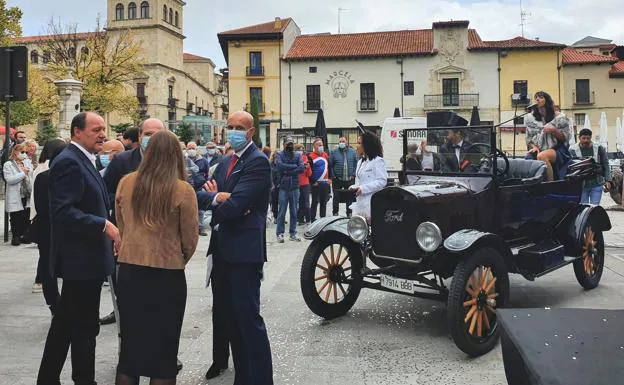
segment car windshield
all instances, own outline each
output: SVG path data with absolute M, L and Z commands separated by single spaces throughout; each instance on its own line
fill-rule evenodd
M 487 157 L 493 152 L 491 148 L 492 130 L 491 126 L 480 126 L 476 127 L 431 128 L 423 129 L 406 129 L 403 135 L 407 137 L 407 144 L 404 139 L 403 161 L 406 174 L 439 174 L 462 175 L 479 175 L 486 176 L 491 175 L 490 159 Z

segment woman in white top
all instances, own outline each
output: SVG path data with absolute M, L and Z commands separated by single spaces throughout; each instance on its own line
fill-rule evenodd
M 4 163 L 3 167 L 4 177 L 7 184 L 5 202 L 5 211 L 10 214 L 12 238 L 11 245 L 18 246 L 22 243 L 30 243 L 25 236 L 29 225 L 29 217 L 30 197 L 32 190 L 32 164 L 27 161 L 28 157 L 24 144 L 16 144 L 12 150 L 8 161 Z
M 379 138 L 375 135 L 366 131 L 358 139 L 358 153 L 361 157 L 357 165 L 356 172 L 356 183 L 350 188 L 356 196 L 356 202 L 352 206 L 353 215 L 359 215 L 369 219 L 371 215 L 371 198 L 374 193 L 383 189 L 387 184 L 388 175 L 383 155 L 383 149 Z

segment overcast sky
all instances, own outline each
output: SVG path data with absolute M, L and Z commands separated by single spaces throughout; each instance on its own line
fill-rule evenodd
M 348 10 L 342 12 L 341 23 L 343 33 L 391 30 L 430 28 L 433 21 L 470 19 L 470 27 L 476 29 L 484 40 L 496 40 L 512 38 L 521 34 L 520 21 L 520 0 L 467 1 L 429 0 L 319 0 L 309 1 L 287 0 L 186 0 L 184 33 L 187 37 L 184 51 L 211 58 L 220 68 L 226 65 L 216 36 L 218 32 L 273 20 L 276 16 L 294 18 L 304 34 L 327 32 L 336 33 L 338 25 L 338 6 Z M 524 8 L 529 13 L 524 37 L 531 38 L 538 37 L 542 40 L 570 44 L 588 35 L 614 40 L 618 44 L 624 44 L 624 10 L 622 0 L 524 0 Z M 22 23 L 24 36 L 40 34 L 52 16 L 66 22 L 77 23 L 79 31 L 88 31 L 93 28 L 95 17 L 99 12 L 106 19 L 106 0 L 8 0 L 9 6 L 19 6 L 24 12 Z

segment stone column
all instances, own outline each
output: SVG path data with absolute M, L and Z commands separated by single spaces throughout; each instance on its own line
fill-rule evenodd
M 56 81 L 54 83 L 57 88 L 60 99 L 59 124 L 58 125 L 59 135 L 64 139 L 70 138 L 70 129 L 72 119 L 80 112 L 80 104 L 83 87 L 83 83 L 72 78 L 71 71 L 67 79 Z

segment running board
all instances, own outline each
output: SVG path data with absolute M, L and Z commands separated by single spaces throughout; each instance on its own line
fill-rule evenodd
M 551 267 L 539 273 L 535 274 L 535 273 L 523 270 L 520 270 L 520 274 L 528 280 L 533 282 L 537 278 L 539 278 L 545 275 L 555 271 L 568 265 L 580 258 L 576 257 L 565 256 L 563 262 L 557 265 Z

